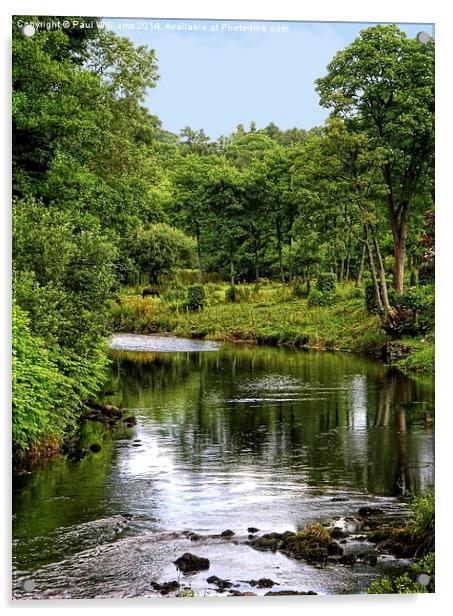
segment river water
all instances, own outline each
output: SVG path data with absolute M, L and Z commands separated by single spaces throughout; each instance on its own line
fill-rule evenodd
M 403 570 L 409 563 L 382 556 L 375 567 L 363 564 L 313 566 L 278 553 L 260 552 L 247 545 L 247 527 L 257 527 L 262 532 L 296 530 L 316 520 L 354 518 L 360 506 L 371 504 L 391 513 L 407 514 L 407 495 L 425 490 L 434 483 L 434 394 L 432 381 L 409 379 L 379 362 L 351 354 L 296 351 L 278 348 L 223 345 L 166 337 L 120 335 L 113 337 L 111 378 L 104 401 L 120 406 L 138 419 L 135 428 L 120 427 L 112 431 L 99 422 L 88 422 L 83 428 L 83 444 L 87 454 L 79 461 L 60 458 L 13 478 L 13 590 L 15 598 L 155 597 L 152 583 L 177 580 L 200 595 L 218 594 L 206 580 L 212 574 L 232 581 L 238 590 L 263 594 L 268 591 L 252 588 L 246 581 L 266 577 L 277 583 L 272 590 L 294 589 L 328 594 L 365 592 L 371 580 Z M 189 576 L 178 573 L 173 561 L 187 551 L 209 558 L 211 569 Z M 233 539 L 225 540 L 218 535 L 227 528 L 235 532 Z M 199 533 L 204 539 L 192 543 L 186 532 Z M 101 444 L 100 451 L 90 452 L 92 443 Z

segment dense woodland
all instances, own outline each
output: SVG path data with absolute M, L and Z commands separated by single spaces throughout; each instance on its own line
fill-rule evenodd
M 364 289 L 368 308 L 379 315 L 388 334 L 424 334 L 434 323 L 426 324 L 426 306 L 433 306 L 434 256 L 434 41 L 422 44 L 392 25 L 369 27 L 347 48 L 338 52 L 316 84 L 321 104 L 332 112 L 323 127 L 283 130 L 276 126 L 239 125 L 233 133 L 212 141 L 203 131 L 186 126 L 178 135 L 165 131 L 158 117 L 144 107 L 145 93 L 159 85 L 159 69 L 153 49 L 133 46 L 130 41 L 104 29 L 39 30 L 33 37 L 25 37 L 13 23 L 13 439 L 16 450 L 25 450 L 38 443 L 57 444 L 73 429 L 83 401 L 95 396 L 105 379 L 108 360 L 107 336 L 111 330 L 109 303 L 127 285 L 170 285 L 180 270 L 191 269 L 199 285 L 213 279 L 226 281 L 233 290 L 239 284 L 273 280 L 311 297 L 312 305 L 328 303 L 332 287 L 348 281 Z M 181 118 L 184 125 L 184 104 L 181 99 Z

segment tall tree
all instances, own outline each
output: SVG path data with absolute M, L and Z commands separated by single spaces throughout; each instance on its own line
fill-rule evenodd
M 395 262 L 393 276 L 394 287 L 398 293 L 402 293 L 410 213 L 415 197 L 432 179 L 434 147 L 434 43 L 431 39 L 425 44 L 409 38 L 395 25 L 379 25 L 361 31 L 360 35 L 350 46 L 336 54 L 328 68 L 328 74 L 316 82 L 322 105 L 333 110 L 333 114 L 341 116 L 352 130 L 363 131 L 369 137 L 371 148 L 382 147 L 383 155 L 381 170 L 386 186 L 386 204 L 393 240 Z M 429 196 L 425 202 L 425 207 L 431 207 Z

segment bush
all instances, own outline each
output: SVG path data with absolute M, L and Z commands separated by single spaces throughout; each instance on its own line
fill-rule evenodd
M 386 332 L 394 337 L 400 337 L 406 335 L 410 336 L 424 334 L 433 329 L 434 325 L 435 312 L 434 307 L 434 291 L 432 286 L 426 286 L 422 287 L 412 287 L 399 296 L 393 289 L 389 289 L 389 302 L 395 310 L 394 317 L 386 316 L 383 322 L 383 327 Z
M 293 296 L 297 298 L 304 298 L 308 296 L 307 285 L 299 278 L 295 278 L 292 289 Z
M 42 339 L 31 333 L 28 315 L 16 303 L 13 298 L 12 323 L 12 436 L 14 446 L 24 450 L 46 437 L 61 438 L 69 418 L 68 399 L 70 399 L 73 409 L 77 404 L 71 389 L 70 379 L 59 372 L 54 355 L 45 345 Z
M 398 366 L 402 368 L 403 370 L 416 373 L 434 374 L 435 362 L 435 349 L 433 344 L 427 347 L 410 354 L 407 358 L 403 359 L 398 362 Z
M 336 286 L 336 275 L 332 273 L 323 273 L 318 276 L 316 287 L 317 290 L 323 293 L 334 293 Z
M 230 286 L 225 292 L 225 300 L 231 303 L 236 303 L 241 301 L 246 302 L 250 299 L 250 290 L 247 288 L 242 288 L 234 286 Z
M 434 544 L 435 507 L 435 496 L 433 491 L 428 491 L 426 494 L 414 496 L 411 503 L 411 507 L 414 517 L 414 528 L 417 535 L 431 535 L 433 543 Z
M 366 308 L 369 313 L 373 313 L 378 311 L 378 308 L 376 302 L 375 292 L 373 280 L 368 276 L 365 280 L 364 288 L 365 304 Z
M 205 291 L 203 285 L 197 285 L 190 285 L 187 290 L 187 306 L 189 310 L 199 310 L 203 308 L 205 303 Z
M 225 300 L 231 303 L 234 303 L 240 301 L 239 294 L 237 287 L 233 286 L 230 286 L 226 289 L 225 294 Z
M 313 289 L 308 296 L 307 301 L 308 306 L 312 307 L 317 306 L 322 306 L 320 307 L 331 305 L 335 302 L 335 293 L 329 292 L 322 292 L 317 289 Z

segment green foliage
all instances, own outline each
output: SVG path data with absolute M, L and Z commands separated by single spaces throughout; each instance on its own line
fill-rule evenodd
M 190 285 L 187 290 L 187 307 L 191 310 L 200 310 L 204 307 L 205 303 L 205 288 L 201 285 Z
M 435 363 L 435 349 L 434 344 L 429 344 L 428 346 L 412 353 L 406 358 L 398 362 L 398 365 L 403 371 L 421 374 L 429 374 L 434 375 Z
M 136 264 L 138 270 L 148 274 L 151 284 L 157 284 L 162 276 L 172 276 L 180 268 L 190 267 L 193 263 L 195 248 L 194 240 L 179 230 L 164 223 L 157 223 L 146 227 L 141 226 L 136 229 L 127 246 L 130 256 Z
M 225 292 L 225 301 L 232 303 L 247 302 L 250 298 L 250 290 L 245 287 L 229 286 Z M 257 290 L 257 285 L 255 284 L 252 290 L 255 297 L 258 297 L 259 293 L 259 287 Z
M 335 274 L 331 273 L 322 273 L 318 275 L 316 286 L 317 290 L 323 293 L 335 293 L 336 283 L 336 278 Z
M 419 287 L 412 287 L 406 290 L 403 294 L 399 295 L 391 289 L 389 292 L 389 300 L 391 304 L 395 309 L 395 315 L 383 318 L 383 326 L 385 331 L 394 337 L 410 336 L 414 336 L 426 333 L 433 330 L 435 315 L 434 290 L 432 286 L 423 286 Z
M 292 290 L 294 297 L 298 298 L 302 298 L 307 297 L 308 293 L 307 288 L 307 284 L 302 281 L 299 277 L 296 277 L 293 283 Z
M 367 276 L 364 281 L 364 299 L 366 308 L 369 313 L 379 313 L 378 307 L 376 301 L 375 289 L 373 281 L 371 277 Z M 390 293 L 389 300 L 392 306 L 392 296 Z
M 67 212 L 39 203 L 32 199 L 15 200 L 13 207 L 13 250 L 14 270 L 13 291 L 14 301 L 27 317 L 27 326 L 31 335 L 42 342 L 51 360 L 52 366 L 62 378 L 65 386 L 61 387 L 59 401 L 59 421 L 55 420 L 55 431 L 48 429 L 48 435 L 62 435 L 63 426 L 70 427 L 74 421 L 74 412 L 84 400 L 93 395 L 106 378 L 107 348 L 104 338 L 108 332 L 109 321 L 106 304 L 114 278 L 114 262 L 116 251 L 109 238 L 102 233 L 98 221 L 89 215 Z M 13 412 L 19 414 L 12 419 L 17 422 L 17 436 L 24 416 L 19 406 Z M 21 398 L 21 388 L 26 389 L 22 379 L 17 386 L 16 397 Z M 17 443 L 23 449 L 26 443 L 22 436 Z M 36 434 L 30 431 L 30 443 L 36 441 Z
M 316 288 L 312 290 L 309 294 L 307 298 L 307 302 L 308 306 L 312 307 L 317 306 L 327 306 L 332 305 L 335 301 L 336 297 L 335 293 L 329 292 L 325 292 L 321 291 Z
M 434 539 L 435 509 L 435 496 L 434 491 L 429 491 L 424 494 L 413 496 L 411 503 L 411 507 L 414 518 L 414 524 L 415 532 L 419 535 L 430 533 Z
M 237 287 L 230 285 L 225 292 L 225 300 L 232 303 L 240 301 L 239 292 L 237 288 Z
M 70 380 L 59 371 L 55 356 L 45 345 L 44 341 L 32 333 L 27 315 L 13 299 L 12 318 L 12 436 L 14 445 L 23 450 L 45 438 L 60 439 L 75 406 L 74 396 L 71 391 Z

